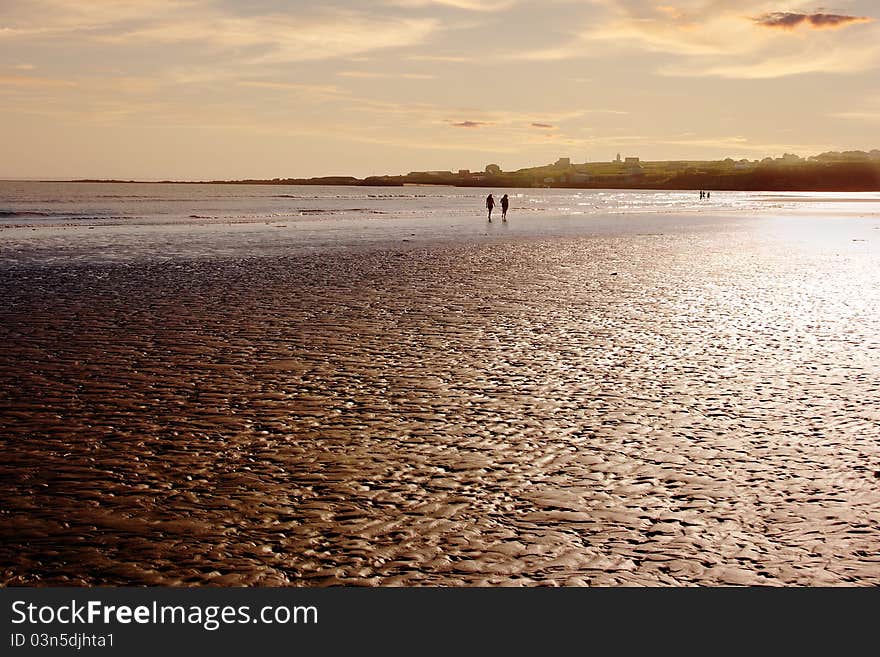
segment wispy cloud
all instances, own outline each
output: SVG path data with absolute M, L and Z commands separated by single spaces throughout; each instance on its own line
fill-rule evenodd
M 478 121 L 465 120 L 460 122 L 452 122 L 449 124 L 453 127 L 464 128 L 478 128 L 486 126 L 491 124 L 486 122 Z
M 804 52 L 799 50 L 787 53 L 778 53 L 768 52 L 765 57 L 757 61 L 749 60 L 733 63 L 726 61 L 712 61 L 684 62 L 661 67 L 660 72 L 665 75 L 689 77 L 699 75 L 736 79 L 770 79 L 788 76 L 821 73 L 831 73 L 836 74 L 855 73 L 876 68 L 880 54 L 880 43 L 861 44 L 850 48 L 811 48 Z
M 543 129 L 552 129 L 556 126 L 549 124 L 537 122 L 532 122 L 530 125 L 533 127 Z
M 872 122 L 880 121 L 880 96 L 876 95 L 863 98 L 854 106 L 846 107 L 846 109 L 830 113 L 830 117 L 838 119 Z
M 386 4 L 394 6 L 409 8 L 421 8 L 435 6 L 441 6 L 470 11 L 481 12 L 495 12 L 507 9 L 515 4 L 518 0 L 386 0 Z
M 752 79 L 778 77 L 808 73 L 837 73 L 869 70 L 880 66 L 880 31 L 873 24 L 861 31 L 844 33 L 839 28 L 876 22 L 868 16 L 806 11 L 773 11 L 772 0 L 683 0 L 672 7 L 649 0 L 592 0 L 598 11 L 581 30 L 573 29 L 570 38 L 552 45 L 511 54 L 515 58 L 536 61 L 558 61 L 577 58 L 607 58 L 610 54 L 631 59 L 641 54 L 665 55 L 656 59 L 655 70 L 661 74 L 679 76 L 709 76 Z M 801 27 L 801 39 L 778 39 L 778 29 L 794 30 Z
M 720 149 L 732 155 L 756 154 L 763 156 L 777 153 L 781 156 L 784 152 L 813 153 L 834 149 L 833 143 L 786 143 L 761 141 L 741 135 L 710 134 L 698 135 L 691 133 L 682 133 L 677 135 L 635 134 L 600 136 L 587 138 L 584 143 L 590 147 L 655 149 L 659 147 L 664 150 L 668 146 L 684 146 L 689 148 L 704 149 L 716 151 Z
M 311 101 L 339 100 L 346 98 L 346 93 L 338 87 L 331 85 L 324 85 L 296 83 L 268 80 L 239 80 L 235 82 L 238 86 L 291 93 L 307 97 Z
M 419 44 L 437 29 L 439 24 L 436 18 L 378 14 L 373 12 L 328 8 L 318 8 L 256 13 L 242 13 L 208 0 L 104 0 L 98 3 L 81 0 L 34 0 L 30 3 L 12 0 L 12 4 L 1 30 L 4 39 L 50 39 L 56 44 L 68 39 L 74 44 L 93 43 L 142 47 L 146 45 L 185 44 L 206 53 L 229 52 L 244 60 L 254 62 L 296 62 L 358 56 L 369 52 Z
M 77 85 L 73 82 L 68 80 L 26 76 L 22 75 L 15 75 L 11 76 L 0 76 L 0 86 L 23 87 L 73 87 Z
M 355 55 L 376 50 L 415 45 L 422 41 L 438 27 L 434 19 L 371 16 L 352 12 L 327 11 L 310 16 L 264 15 L 245 17 L 197 17 L 187 20 L 154 24 L 104 38 L 108 41 L 120 43 L 134 40 L 152 43 L 190 43 L 211 46 L 218 49 L 249 49 L 251 60 L 257 62 L 287 62 L 310 61 Z
M 831 117 L 836 118 L 848 119 L 864 121 L 880 122 L 880 109 L 872 111 L 858 111 L 838 112 L 830 114 Z
M 418 73 L 399 73 L 370 71 L 340 71 L 335 75 L 342 77 L 372 79 L 400 79 L 427 80 L 436 79 L 434 75 Z
M 471 62 L 473 60 L 468 57 L 457 55 L 414 55 L 408 58 L 414 61 L 429 62 L 465 63 Z
M 135 24 L 142 21 L 155 21 L 157 16 L 172 18 L 202 9 L 209 10 L 208 4 L 203 0 L 105 0 L 99 3 L 86 0 L 6 0 L 4 8 L 4 26 L 0 28 L 0 36 L 11 38 L 55 37 L 68 34 L 78 38 L 95 36 L 110 28 Z
M 772 12 L 753 18 L 753 22 L 764 27 L 792 30 L 802 26 L 810 27 L 816 29 L 839 28 L 855 24 L 871 22 L 875 20 L 870 17 L 823 13 Z

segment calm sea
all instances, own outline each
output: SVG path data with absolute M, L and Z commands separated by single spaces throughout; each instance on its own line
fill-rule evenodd
M 701 200 L 697 191 L 455 188 L 443 186 L 369 187 L 324 186 L 94 183 L 0 181 L 0 225 L 20 225 L 39 226 L 65 224 L 111 225 L 295 221 L 300 218 L 417 218 L 482 216 L 485 196 L 492 191 L 498 201 L 504 192 L 511 197 L 511 214 L 517 216 L 560 217 L 640 213 L 684 213 L 710 211 L 718 213 L 809 211 L 875 212 L 880 210 L 880 193 L 845 193 L 716 192 L 709 200 Z

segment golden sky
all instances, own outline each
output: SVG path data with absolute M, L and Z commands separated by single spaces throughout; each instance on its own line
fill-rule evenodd
M 71 177 L 203 179 L 392 174 L 428 169 L 481 169 L 492 161 L 507 171 L 571 156 L 573 162 L 610 160 L 618 153 L 650 159 L 696 159 L 735 158 L 880 147 L 880 7 L 875 0 L 842 0 L 832 6 L 796 0 L 541 0 L 395 0 L 308 2 L 269 0 L 1 0 L 0 5 L 0 177 Z

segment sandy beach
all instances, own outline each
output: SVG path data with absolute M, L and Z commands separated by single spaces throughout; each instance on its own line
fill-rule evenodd
M 553 585 L 879 585 L 880 566 L 880 216 L 646 217 L 580 223 L 547 221 L 490 228 L 473 217 L 443 223 L 385 222 L 357 232 L 343 223 L 4 228 L 0 257 L 0 585 Z

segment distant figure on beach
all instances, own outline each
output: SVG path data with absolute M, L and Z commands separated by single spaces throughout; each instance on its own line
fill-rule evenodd
M 704 197 L 704 191 L 702 190 L 700 190 L 700 199 L 702 200 Z
M 508 195 L 504 194 L 501 200 L 502 216 L 502 220 L 506 222 L 506 216 L 509 206 L 509 202 Z
M 708 200 L 710 197 L 710 193 L 708 190 L 706 193 L 706 199 Z
M 492 194 L 490 193 L 486 199 L 486 207 L 488 211 L 488 221 L 491 222 L 491 218 L 492 212 L 494 208 L 495 202 Z

